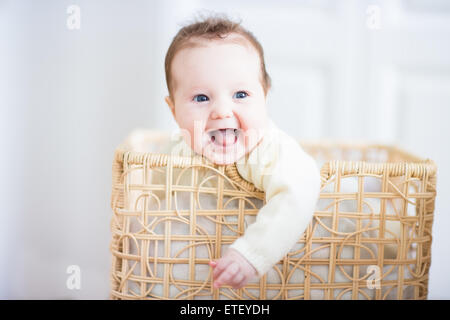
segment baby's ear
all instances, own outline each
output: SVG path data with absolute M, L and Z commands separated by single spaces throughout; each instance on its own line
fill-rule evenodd
M 171 110 L 172 113 L 175 119 L 175 106 L 170 96 L 166 96 L 165 99 L 165 100 L 167 104 Z

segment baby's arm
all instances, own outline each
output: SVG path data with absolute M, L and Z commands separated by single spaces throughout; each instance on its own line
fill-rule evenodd
M 249 158 L 249 165 L 238 167 L 243 178 L 254 183 L 256 187 L 266 192 L 266 204 L 260 210 L 256 217 L 256 221 L 247 228 L 244 235 L 233 243 L 222 258 L 211 265 L 215 268 L 213 275 L 218 284 L 228 284 L 241 288 L 253 275 L 249 266 L 253 266 L 258 277 L 262 276 L 288 252 L 298 240 L 310 222 L 313 214 L 320 190 L 320 173 L 314 159 L 304 152 L 298 143 L 286 135 L 282 140 L 274 141 L 261 150 L 265 156 L 256 160 Z M 237 258 L 237 252 L 242 258 Z M 230 263 L 233 258 L 235 263 Z

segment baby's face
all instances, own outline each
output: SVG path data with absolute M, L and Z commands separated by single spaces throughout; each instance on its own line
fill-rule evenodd
M 174 80 L 173 93 L 173 101 L 167 96 L 166 101 L 171 109 L 176 121 L 181 129 L 186 142 L 198 153 L 203 155 L 215 163 L 223 165 L 235 162 L 244 155 L 252 150 L 263 136 L 267 123 L 266 100 L 261 81 L 261 72 L 259 56 L 253 47 L 226 41 L 231 38 L 240 37 L 239 35 L 229 35 L 225 41 L 219 40 L 207 42 L 203 41 L 204 46 L 182 49 L 175 56 L 172 62 L 172 76 Z

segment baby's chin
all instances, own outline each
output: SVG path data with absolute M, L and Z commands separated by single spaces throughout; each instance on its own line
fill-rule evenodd
M 232 164 L 238 161 L 242 157 L 246 154 L 246 149 L 244 144 L 240 143 L 237 143 L 233 145 L 228 147 L 219 147 L 211 144 L 207 144 L 203 149 L 202 155 L 208 159 L 212 162 L 218 165 L 227 165 Z
M 234 163 L 238 161 L 241 157 L 245 155 L 245 152 L 237 153 L 230 152 L 228 153 L 223 154 L 217 153 L 206 153 L 202 154 L 212 162 L 218 165 L 229 165 Z

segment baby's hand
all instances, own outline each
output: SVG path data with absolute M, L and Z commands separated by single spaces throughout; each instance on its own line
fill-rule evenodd
M 230 248 L 225 252 L 224 256 L 216 261 L 210 261 L 209 265 L 214 268 L 213 274 L 214 284 L 213 284 L 215 288 L 219 288 L 222 285 L 227 284 L 231 285 L 235 289 L 239 289 L 246 285 L 246 284 L 256 273 L 256 269 L 235 249 Z

